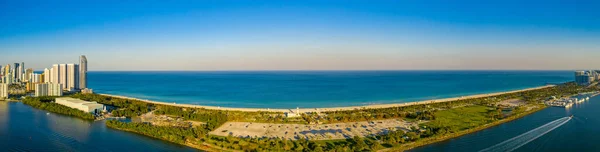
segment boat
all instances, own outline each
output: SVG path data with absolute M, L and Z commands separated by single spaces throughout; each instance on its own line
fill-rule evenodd
M 573 115 L 570 115 L 570 118 L 573 118 Z
M 563 106 L 566 108 L 570 108 L 573 104 L 574 103 L 567 103 Z
M 51 113 L 46 113 L 46 115 L 49 115 Z

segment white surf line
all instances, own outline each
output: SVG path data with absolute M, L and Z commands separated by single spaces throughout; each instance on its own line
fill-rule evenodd
M 570 117 L 564 117 L 559 119 L 558 119 L 543 125 L 520 135 L 512 138 L 500 143 L 488 148 L 482 150 L 479 152 L 500 152 L 498 151 L 506 152 L 515 150 L 520 147 L 536 139 L 557 128 L 568 122 L 572 118 Z

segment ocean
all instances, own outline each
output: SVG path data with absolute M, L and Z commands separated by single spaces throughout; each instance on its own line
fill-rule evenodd
M 196 72 L 168 72 L 88 72 L 88 87 L 99 93 L 127 96 L 143 99 L 172 103 L 230 107 L 261 108 L 316 108 L 369 105 L 374 104 L 398 103 L 463 96 L 478 94 L 516 90 L 546 85 L 566 82 L 574 80 L 572 71 L 242 71 Z

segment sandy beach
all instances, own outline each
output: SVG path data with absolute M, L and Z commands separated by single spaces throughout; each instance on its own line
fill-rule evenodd
M 473 95 L 460 97 L 449 98 L 429 100 L 411 102 L 390 104 L 380 104 L 360 106 L 339 107 L 325 108 L 300 108 L 299 111 L 300 113 L 311 112 L 316 112 L 339 111 L 344 111 L 360 109 L 375 109 L 382 108 L 399 107 L 416 105 L 436 103 L 447 102 L 461 100 L 494 96 L 505 94 L 522 92 L 526 91 L 542 89 L 550 87 L 554 87 L 556 85 L 548 85 L 544 86 L 525 89 L 510 91 L 493 93 Z M 135 98 L 115 95 L 105 94 L 101 94 L 99 95 L 111 96 L 111 97 L 127 99 L 138 100 L 145 102 L 154 104 L 174 106 L 190 108 L 201 108 L 215 110 L 245 111 L 248 112 L 266 111 L 271 112 L 289 112 L 292 110 L 296 113 L 296 108 L 290 109 L 282 109 L 260 108 L 238 108 L 228 107 L 208 106 L 185 104 L 179 104 L 171 102 L 161 102 Z

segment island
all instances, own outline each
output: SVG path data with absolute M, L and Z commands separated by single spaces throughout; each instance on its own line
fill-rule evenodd
M 152 101 L 112 95 L 90 93 L 86 94 L 78 93 L 67 96 L 74 98 L 110 106 L 115 109 L 105 114 L 111 117 L 124 117 L 131 118 L 131 122 L 118 119 L 107 120 L 106 125 L 111 128 L 135 133 L 207 151 L 402 151 L 471 133 L 519 118 L 545 108 L 548 101 L 587 92 L 598 92 L 598 87 L 585 87 L 572 83 L 559 84 L 506 92 L 406 103 L 352 107 L 296 109 L 277 109 L 233 108 L 178 104 Z M 75 116 L 90 120 L 107 118 L 104 114 L 90 119 L 87 115 L 75 112 L 68 108 L 52 103 L 53 98 L 45 97 L 27 97 L 23 102 L 34 107 L 58 113 Z

